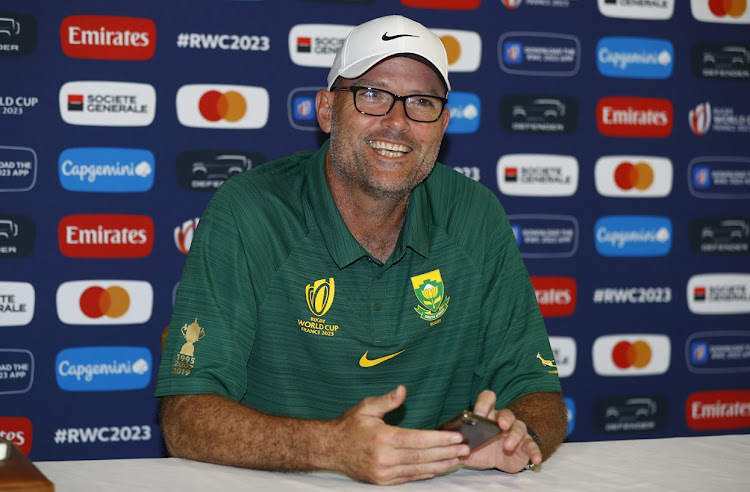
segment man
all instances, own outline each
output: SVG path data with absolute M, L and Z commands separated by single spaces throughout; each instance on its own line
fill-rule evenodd
M 515 473 L 548 457 L 565 437 L 566 423 L 558 377 L 536 299 L 506 217 L 493 192 L 435 161 L 449 118 L 445 97 L 449 88 L 446 53 L 439 39 L 418 23 L 397 15 L 372 20 L 354 29 L 336 57 L 325 89 L 315 98 L 318 122 L 331 139 L 318 151 L 283 158 L 228 180 L 216 193 L 201 219 L 186 263 L 161 364 L 156 396 L 162 397 L 162 427 L 169 452 L 175 456 L 230 465 L 273 470 L 335 470 L 359 480 L 387 484 L 430 478 L 461 465 L 481 469 L 494 468 Z M 433 429 L 473 403 L 475 413 L 496 421 L 502 432 L 496 440 L 471 454 L 460 433 Z

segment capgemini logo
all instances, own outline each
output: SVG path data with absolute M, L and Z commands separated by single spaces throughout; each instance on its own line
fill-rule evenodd
M 199 222 L 200 218 L 193 218 L 195 219 L 190 219 L 183 222 L 182 226 L 179 226 L 174 229 L 174 239 L 176 247 L 184 254 L 188 254 L 193 238 L 195 230 Z
M 711 107 L 709 102 L 705 102 L 696 106 L 696 107 L 689 112 L 689 121 L 690 127 L 694 134 L 701 136 L 705 135 L 709 131 L 711 124 Z

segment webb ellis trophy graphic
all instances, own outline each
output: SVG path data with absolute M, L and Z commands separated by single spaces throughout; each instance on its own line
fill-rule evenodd
M 182 334 L 186 340 L 181 349 L 180 354 L 192 357 L 194 356 L 194 344 L 205 336 L 205 329 L 199 326 L 196 319 L 194 322 L 189 325 L 185 324 L 181 329 Z

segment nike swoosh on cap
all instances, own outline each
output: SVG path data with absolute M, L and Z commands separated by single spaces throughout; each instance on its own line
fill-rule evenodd
M 382 40 L 384 41 L 388 41 L 396 39 L 402 37 L 419 37 L 419 36 L 407 34 L 401 34 L 390 36 L 388 36 L 387 32 L 382 35 Z
M 396 353 L 375 359 L 370 360 L 367 357 L 369 350 L 364 353 L 359 362 L 360 367 L 371 367 L 379 364 L 400 354 L 405 351 L 405 349 Z

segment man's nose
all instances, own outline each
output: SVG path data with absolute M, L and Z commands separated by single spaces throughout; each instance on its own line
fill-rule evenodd
M 389 113 L 383 117 L 383 124 L 395 130 L 402 131 L 409 127 L 410 121 L 406 114 L 405 101 L 401 100 L 395 102 Z

